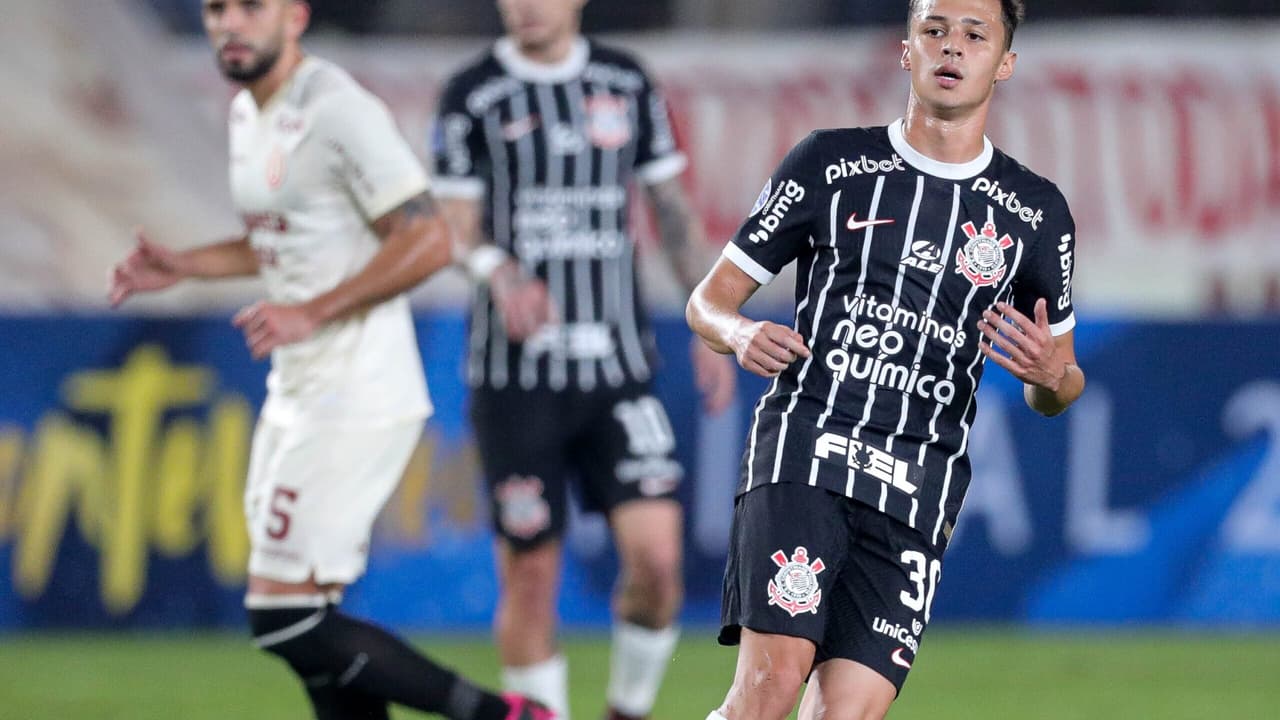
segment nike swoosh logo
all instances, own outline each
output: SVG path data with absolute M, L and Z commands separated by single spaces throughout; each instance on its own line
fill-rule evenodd
M 894 219 L 872 220 L 864 220 L 860 221 L 856 220 L 856 212 L 849 217 L 846 226 L 849 231 L 854 231 L 878 225 L 890 224 L 894 223 Z
M 908 670 L 912 667 L 911 663 L 902 657 L 903 648 L 898 648 L 892 653 L 891 658 L 893 663 Z

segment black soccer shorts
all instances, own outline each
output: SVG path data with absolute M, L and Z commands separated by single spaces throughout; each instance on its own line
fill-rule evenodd
M 803 637 L 817 645 L 815 665 L 832 658 L 850 659 L 874 669 L 901 690 L 918 650 L 941 571 L 941 558 L 921 533 L 858 501 L 801 482 L 763 485 L 737 497 L 724 583 L 720 644 L 738 645 L 742 626 L 758 632 Z
M 507 388 L 499 390 L 478 387 L 472 395 L 471 416 L 483 466 L 495 530 L 518 551 L 532 548 L 564 533 L 570 478 L 576 478 L 578 495 L 586 511 L 607 513 L 624 502 L 640 499 L 673 499 L 684 471 L 674 458 L 675 438 L 667 414 L 646 383 L 631 383 L 618 388 L 599 388 L 592 391 Z

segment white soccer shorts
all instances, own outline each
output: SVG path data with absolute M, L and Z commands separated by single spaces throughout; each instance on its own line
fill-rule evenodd
M 351 583 L 365 572 L 372 524 L 400 481 L 424 426 L 419 420 L 368 429 L 325 427 L 287 427 L 260 420 L 254 434 L 245 497 L 246 516 L 251 545 L 249 574 L 283 582 Z

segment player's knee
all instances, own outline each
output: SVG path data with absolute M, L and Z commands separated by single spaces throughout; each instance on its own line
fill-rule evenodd
M 635 599 L 637 603 L 660 613 L 674 612 L 678 607 L 683 597 L 683 582 L 681 577 L 679 555 L 675 552 L 665 553 L 661 551 L 641 553 L 631 560 L 623 572 L 624 591 Z
M 248 616 L 254 644 L 260 649 L 285 661 L 300 675 L 305 678 L 325 673 L 327 669 L 326 659 L 329 654 L 326 650 L 323 622 L 328 611 L 326 607 L 314 608 L 295 608 L 248 609 Z

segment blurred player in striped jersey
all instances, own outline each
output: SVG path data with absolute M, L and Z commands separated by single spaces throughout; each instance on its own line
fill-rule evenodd
M 808 682 L 799 718 L 837 720 L 883 717 L 904 683 L 929 620 L 945 552 L 969 482 L 968 440 L 976 410 L 974 395 L 987 359 L 1021 379 L 1027 405 L 1045 416 L 1063 412 L 1083 391 L 1085 377 L 1075 361 L 1071 291 L 1075 236 L 1071 212 L 1058 188 L 993 147 L 983 133 L 995 85 L 1012 77 L 1016 58 L 1010 43 L 1024 12 L 1021 0 L 912 0 L 901 62 L 912 81 L 905 117 L 887 126 L 816 131 L 792 149 L 769 180 L 750 216 L 689 301 L 690 325 L 716 350 L 735 354 L 744 368 L 774 381 L 756 407 L 739 487 L 724 589 L 721 643 L 740 644 L 735 682 L 713 720 L 780 720 L 790 714 L 803 683 Z M 795 329 L 743 317 L 740 310 L 749 297 L 792 261 L 797 262 Z
M 702 233 L 680 183 L 687 160 L 677 146 L 663 96 L 632 56 L 579 34 L 582 0 L 498 0 L 507 35 L 451 78 L 441 98 L 433 142 L 438 196 L 458 232 L 476 288 L 470 326 L 469 382 L 473 388 L 472 413 L 498 535 L 502 592 L 495 622 L 507 688 L 529 693 L 563 713 L 567 703 L 566 665 L 555 644 L 555 606 L 571 473 L 588 510 L 607 514 L 622 565 L 614 603 L 613 655 L 607 697 L 611 717 L 648 716 L 678 636 L 674 623 L 681 601 L 682 512 L 675 495 L 683 472 L 672 456 L 676 441 L 663 407 L 652 394 L 653 341 L 636 282 L 636 249 L 629 225 L 629 184 L 638 180 L 653 207 L 664 246 L 685 289 L 691 290 L 701 274 Z M 697 342 L 692 358 L 708 411 L 719 412 L 733 396 L 735 367 Z
M 406 292 L 451 260 L 451 238 L 429 189 L 429 179 L 382 104 L 336 65 L 304 53 L 299 42 L 311 16 L 308 4 L 299 0 L 203 0 L 203 21 L 223 74 L 242 87 L 230 111 L 231 190 L 246 227 L 242 236 L 179 253 L 139 236 L 137 248 L 111 272 L 110 301 L 117 305 L 134 293 L 161 290 L 183 279 L 261 275 L 270 299 L 244 309 L 234 317 L 254 358 L 272 357 L 268 393 L 254 437 L 246 493 L 251 549 L 246 607 L 256 646 L 283 659 L 303 682 L 319 719 L 388 718 L 389 702 L 462 720 L 542 720 L 552 713 L 516 695 L 500 696 L 479 689 L 383 630 L 341 612 L 342 589 L 364 573 L 372 523 L 398 483 L 431 409 Z

